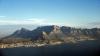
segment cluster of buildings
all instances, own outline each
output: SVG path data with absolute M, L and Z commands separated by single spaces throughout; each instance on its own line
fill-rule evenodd
M 32 43 L 34 42 L 28 43 L 30 42 L 22 43 L 18 43 L 6 44 L 0 44 L 0 48 L 10 48 L 23 47 L 38 47 L 50 45 L 55 45 L 63 43 L 59 41 L 57 42 L 50 42 L 49 44 L 45 43 Z
M 0 48 L 9 48 L 22 47 L 36 47 L 45 46 L 47 44 L 43 43 L 42 44 L 36 43 L 25 43 L 27 44 L 19 43 L 13 44 L 15 43 L 11 44 L 0 44 Z

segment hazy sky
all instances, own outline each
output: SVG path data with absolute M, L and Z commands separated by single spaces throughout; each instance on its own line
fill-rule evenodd
M 24 25 L 29 24 L 35 25 L 33 24 L 41 25 L 54 24 L 59 25 L 74 26 L 80 26 L 95 27 L 100 27 L 100 0 L 0 0 L 0 25 L 16 25 L 20 24 Z

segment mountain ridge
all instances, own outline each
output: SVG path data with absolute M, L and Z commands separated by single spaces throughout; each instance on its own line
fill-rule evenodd
M 51 25 L 49 26 L 44 26 L 38 27 L 35 29 L 31 31 L 27 29 L 23 28 L 14 32 L 14 33 L 4 38 L 25 38 L 25 39 L 29 38 L 35 40 L 42 39 L 40 40 L 46 39 L 59 38 L 64 40 L 69 37 L 77 39 L 89 37 L 93 38 L 97 38 L 100 39 L 100 29 L 98 28 L 87 29 L 75 28 L 64 26 Z

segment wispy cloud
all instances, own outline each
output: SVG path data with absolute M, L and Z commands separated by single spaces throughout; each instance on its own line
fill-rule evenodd
M 24 24 L 22 25 L 27 24 L 41 24 L 46 20 L 44 19 L 38 19 L 32 18 L 34 19 L 25 19 L 21 20 L 23 19 L 19 20 L 21 19 L 17 20 L 0 20 L 0 25 L 13 25 Z
M 88 24 L 96 25 L 100 25 L 100 22 L 92 22 Z
M 100 28 L 100 22 L 99 21 L 97 22 L 92 22 L 88 23 L 85 25 L 83 26 L 86 28 Z
M 65 25 L 70 26 L 70 24 L 66 23 L 59 22 L 55 21 L 57 22 L 53 21 L 55 22 L 49 21 L 52 19 L 46 19 L 36 18 L 33 18 L 29 19 L 21 19 L 13 20 L 15 19 L 11 20 L 12 19 L 8 20 L 0 20 L 0 25 Z

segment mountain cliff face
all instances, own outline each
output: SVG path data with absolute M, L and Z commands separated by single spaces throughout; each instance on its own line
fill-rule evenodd
M 11 35 L 6 37 L 7 38 L 29 38 L 34 40 L 43 39 L 56 39 L 54 38 L 58 39 L 65 40 L 68 38 L 80 39 L 80 38 L 84 39 L 82 38 L 88 38 L 86 39 L 91 38 L 96 38 L 100 39 L 100 29 L 96 28 L 90 29 L 78 29 L 64 26 L 59 27 L 61 26 L 52 25 L 50 26 L 42 26 L 35 29 L 31 31 L 23 28 L 20 30 L 18 30 Z

